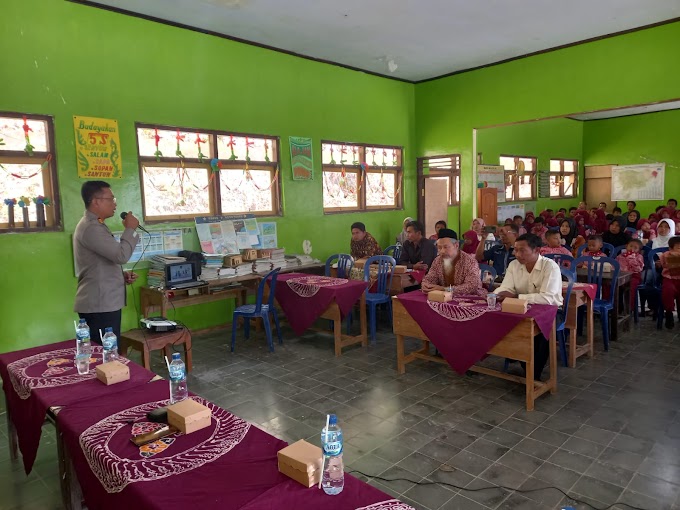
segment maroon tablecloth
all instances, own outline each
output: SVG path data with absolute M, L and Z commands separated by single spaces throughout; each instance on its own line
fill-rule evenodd
M 582 290 L 588 295 L 591 300 L 595 300 L 597 293 L 597 285 L 595 284 L 581 283 L 577 282 L 573 284 L 572 290 Z M 563 282 L 563 289 L 566 289 L 568 285 L 567 282 Z
M 427 301 L 427 296 L 421 292 L 410 292 L 397 297 L 428 338 L 455 371 L 462 374 L 478 361 L 508 333 L 527 316 L 535 319 L 538 329 L 549 339 L 558 307 L 550 305 L 531 305 L 526 315 L 509 314 L 500 312 L 500 304 L 493 310 L 487 309 L 486 298 L 460 296 L 448 303 L 443 303 Z
M 321 509 L 326 510 L 414 510 L 411 506 L 394 499 L 372 486 L 365 483 L 350 475 L 345 474 L 345 483 L 343 492 L 334 496 L 326 495 L 323 490 L 316 487 L 306 488 L 292 480 L 288 480 L 284 483 L 278 485 L 259 496 L 241 510 Z
M 426 271 L 422 270 L 412 270 L 410 273 L 411 277 L 419 284 L 422 283 L 423 280 L 427 273 Z
M 91 509 L 145 509 L 182 510 L 190 508 L 204 509 L 236 510 L 271 488 L 287 480 L 277 469 L 277 451 L 287 445 L 281 441 L 200 397 L 191 397 L 211 408 L 213 414 L 211 426 L 187 435 L 180 434 L 169 436 L 149 446 L 139 448 L 130 441 L 132 429 L 150 428 L 154 426 L 146 420 L 146 413 L 152 409 L 168 405 L 168 381 L 157 381 L 109 399 L 96 399 L 67 407 L 58 414 L 58 424 L 64 438 L 65 446 L 72 458 L 87 506 Z
M 19 447 L 21 451 L 25 470 L 27 474 L 31 471 L 38 449 L 42 427 L 48 408 L 55 406 L 65 406 L 83 400 L 95 398 L 106 398 L 111 395 L 149 382 L 155 374 L 124 358 L 120 359 L 130 367 L 130 380 L 109 386 L 97 380 L 95 374 L 95 366 L 102 361 L 102 347 L 94 345 L 90 372 L 86 375 L 79 375 L 74 365 L 75 339 L 66 341 L 8 353 L 0 355 L 0 371 L 8 410 L 17 431 Z
M 300 335 L 312 325 L 323 313 L 333 301 L 337 302 L 343 319 L 349 312 L 366 288 L 366 282 L 314 275 L 309 275 L 298 273 L 290 273 L 278 275 L 275 293 L 276 299 L 286 315 L 289 323 L 296 334 Z

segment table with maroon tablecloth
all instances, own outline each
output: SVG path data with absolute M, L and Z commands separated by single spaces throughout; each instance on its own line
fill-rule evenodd
M 64 441 L 64 448 L 73 464 L 88 509 L 109 509 L 132 508 L 174 510 L 190 508 L 214 508 L 222 510 L 282 508 L 310 509 L 325 508 L 332 510 L 353 509 L 391 500 L 388 495 L 350 476 L 346 476 L 346 486 L 342 495 L 331 497 L 316 488 L 306 488 L 278 472 L 277 452 L 287 444 L 198 396 L 190 397 L 211 408 L 212 418 L 210 427 L 185 435 L 178 433 L 142 447 L 135 446 L 130 440 L 132 431 L 148 430 L 158 425 L 147 422 L 146 413 L 152 409 L 168 405 L 168 384 L 164 381 L 157 381 L 112 398 L 68 406 L 58 415 L 58 425 Z M 405 510 L 410 507 L 397 505 L 383 509 Z
M 102 347 L 93 344 L 93 352 L 90 362 L 90 371 L 84 375 L 79 375 L 74 364 L 76 339 L 7 353 L 0 355 L 0 374 L 2 378 L 8 412 L 16 431 L 26 473 L 30 473 L 38 450 L 42 426 L 49 408 L 69 405 L 76 402 L 96 398 L 106 398 L 112 395 L 149 382 L 156 375 L 124 358 L 119 359 L 130 367 L 130 380 L 108 386 L 96 379 L 95 366 L 102 362 Z
M 291 327 L 297 335 L 301 335 L 306 330 L 324 313 L 333 302 L 337 303 L 342 319 L 352 310 L 353 305 L 359 300 L 366 289 L 366 282 L 360 281 L 298 273 L 278 274 L 275 295 L 277 301 L 283 310 Z
M 456 296 L 453 301 L 447 303 L 428 301 L 426 293 L 418 292 L 397 295 L 397 298 L 443 357 L 456 372 L 463 374 L 473 365 L 480 360 L 517 325 L 527 318 L 534 318 L 539 329 L 546 338 L 550 338 L 557 309 L 555 305 L 531 305 L 525 315 L 505 313 L 500 311 L 500 303 L 493 309 L 488 308 L 486 298 L 478 296 Z
M 597 284 L 591 284 L 585 283 L 575 282 L 572 287 L 572 291 L 577 291 L 577 290 L 585 292 L 591 300 L 595 300 L 597 293 Z M 568 282 L 563 282 L 563 289 L 566 289 L 568 286 Z

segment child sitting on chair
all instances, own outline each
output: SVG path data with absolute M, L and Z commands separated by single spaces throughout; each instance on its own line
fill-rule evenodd
M 594 234 L 587 237 L 587 246 L 582 252 L 581 256 L 599 257 L 603 257 L 607 255 L 602 251 L 603 243 L 602 235 Z
M 540 248 L 540 255 L 553 254 L 560 254 L 572 256 L 571 251 L 562 245 L 561 236 L 560 231 L 549 230 L 545 234 L 546 241 L 547 245 Z
M 633 310 L 635 306 L 637 290 L 638 285 L 641 283 L 641 273 L 644 267 L 644 259 L 640 252 L 643 246 L 641 241 L 637 239 L 632 239 L 626 246 L 625 250 L 620 253 L 616 259 L 619 262 L 621 271 L 631 272 L 630 290 L 630 309 Z
M 673 312 L 675 308 L 675 303 L 680 304 L 680 237 L 674 236 L 668 242 L 669 251 L 661 254 L 660 259 L 662 270 L 662 288 L 661 297 L 665 313 L 665 327 L 672 330 L 674 322 Z

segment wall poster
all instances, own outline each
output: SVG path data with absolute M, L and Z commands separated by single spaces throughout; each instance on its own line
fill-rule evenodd
M 119 130 L 117 120 L 77 116 L 74 116 L 75 145 L 76 149 L 78 178 L 94 178 L 101 179 L 122 178 Z
M 290 143 L 291 162 L 293 178 L 295 180 L 313 180 L 312 138 L 296 137 L 289 137 Z

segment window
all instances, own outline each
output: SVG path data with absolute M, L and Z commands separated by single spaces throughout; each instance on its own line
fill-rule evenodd
M 278 176 L 278 138 L 271 137 L 179 128 L 174 128 L 137 124 L 138 149 L 143 197 L 144 220 L 149 221 L 159 221 L 191 219 L 197 216 L 250 213 L 262 216 L 280 215 L 280 182 Z
M 0 231 L 31 232 L 61 229 L 61 221 L 58 183 L 56 172 L 56 163 L 54 155 L 54 135 L 53 120 L 50 116 L 28 115 L 0 112 L 0 196 L 3 201 L 0 205 Z M 24 212 L 28 213 L 28 229 L 24 223 Z
M 571 198 L 577 196 L 578 164 L 578 160 L 550 159 L 550 197 Z
M 461 159 L 459 154 L 418 158 L 417 163 L 419 179 L 424 178 L 434 179 L 438 181 L 442 181 L 442 185 L 445 185 L 447 189 L 448 205 L 459 205 L 460 201 L 460 163 Z M 424 189 L 424 182 L 419 185 Z
M 402 208 L 402 149 L 398 147 L 355 144 L 349 144 L 338 142 L 322 141 L 323 212 L 337 212 L 363 210 L 381 210 Z
M 506 196 L 507 201 L 531 200 L 536 198 L 536 187 L 535 183 L 536 177 L 536 158 L 532 157 L 505 155 L 500 155 L 500 165 L 504 166 L 505 170 Z

